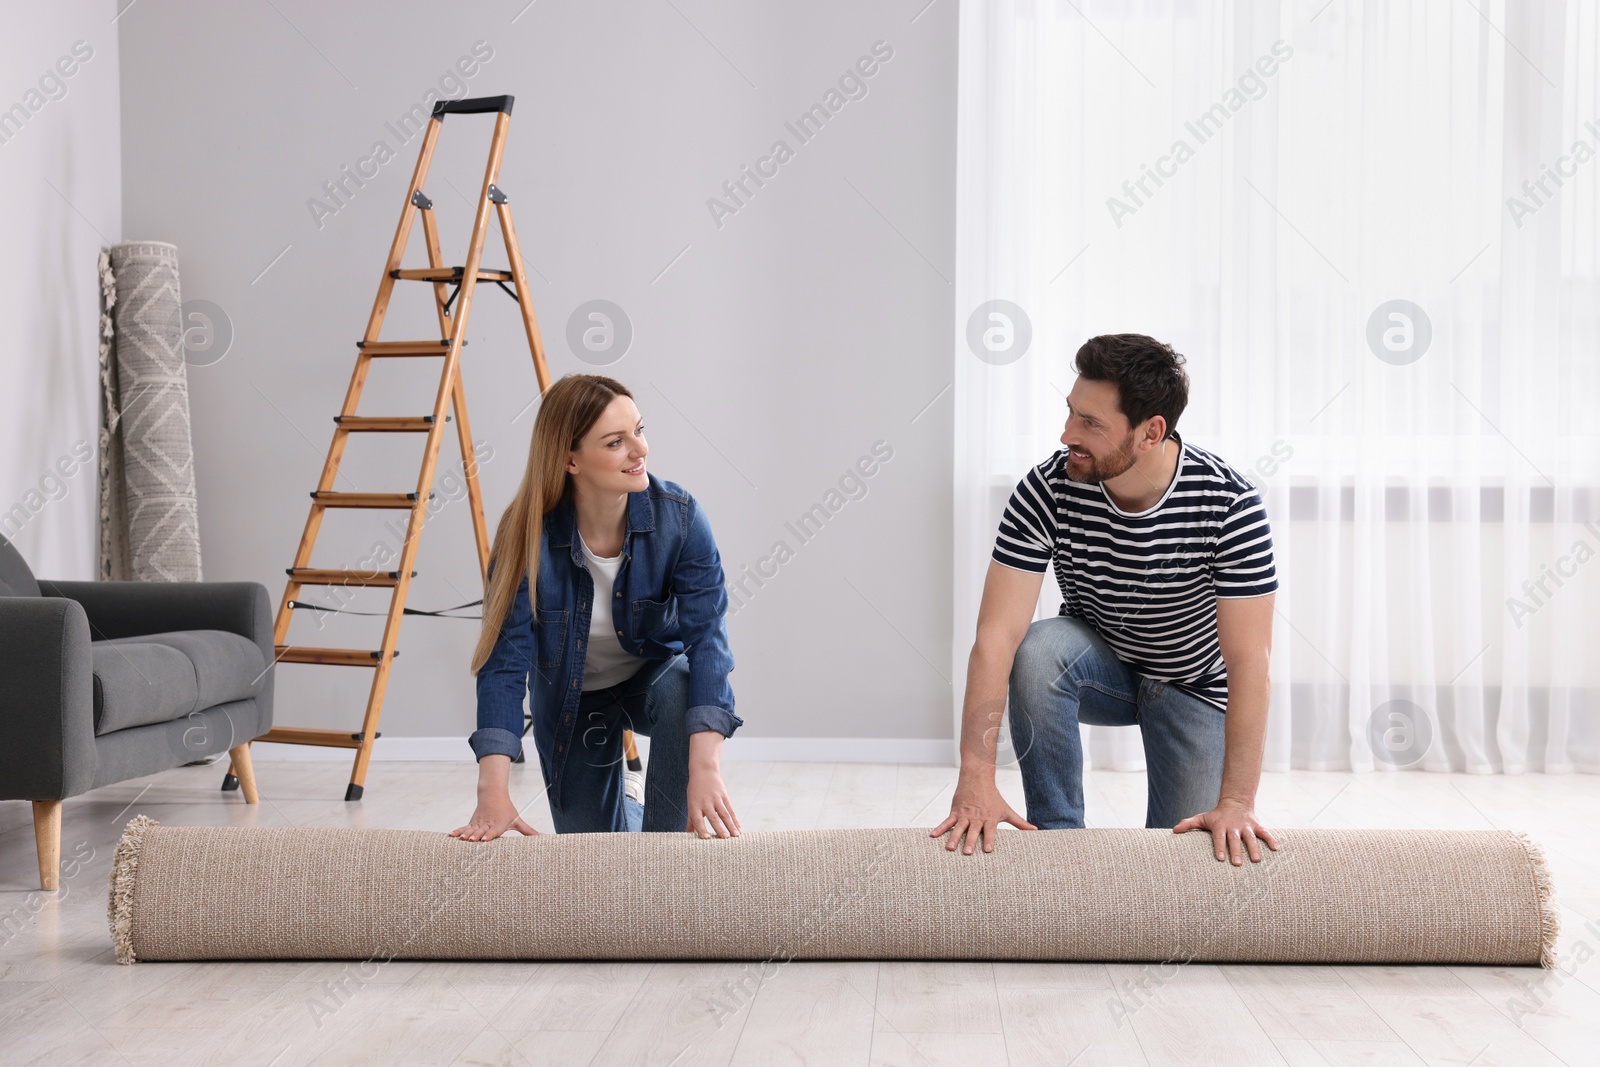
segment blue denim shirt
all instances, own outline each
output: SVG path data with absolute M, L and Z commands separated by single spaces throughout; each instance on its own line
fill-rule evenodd
M 740 724 L 728 676 L 734 666 L 724 621 L 727 605 L 723 571 L 708 519 L 692 496 L 681 486 L 648 473 L 649 488 L 629 494 L 621 564 L 613 589 L 600 591 L 612 597 L 612 617 L 622 649 L 651 662 L 640 668 L 651 682 L 680 653 L 687 653 L 690 670 L 690 703 L 686 724 L 689 734 L 710 729 L 729 737 Z M 525 575 L 491 654 L 477 674 L 478 726 L 468 740 L 476 758 L 497 752 L 514 758 L 522 750 L 523 696 L 529 694 L 534 740 L 552 797 L 557 796 L 565 757 L 571 748 L 581 692 L 595 588 L 576 533 L 576 512 L 570 496 L 545 515 L 537 586 L 538 616 L 534 624 Z

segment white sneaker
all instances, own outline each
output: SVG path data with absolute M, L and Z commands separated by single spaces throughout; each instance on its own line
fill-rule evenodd
M 643 806 L 645 798 L 644 777 L 644 772 L 625 769 L 624 774 L 624 787 L 625 797 L 630 798 Z

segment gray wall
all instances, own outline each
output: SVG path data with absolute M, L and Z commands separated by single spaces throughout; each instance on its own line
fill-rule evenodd
M 949 737 L 951 422 L 949 375 L 954 234 L 955 4 L 893 3 L 509 2 L 477 5 L 144 0 L 121 18 L 123 201 L 127 237 L 169 240 L 180 246 L 185 297 L 221 307 L 234 335 L 225 358 L 190 370 L 206 577 L 260 580 L 277 594 L 298 537 L 419 144 L 389 128 L 481 41 L 493 52 L 456 95 L 515 94 L 517 102 L 501 183 L 510 194 L 554 375 L 591 369 L 568 348 L 565 325 L 581 303 L 601 297 L 623 307 L 635 332 L 629 351 L 605 370 L 633 387 L 646 418 L 654 471 L 687 486 L 707 507 L 732 581 L 785 541 L 793 552 L 731 618 L 737 700 L 750 737 L 931 739 Z M 509 501 L 526 456 L 536 385 L 513 303 L 496 290 L 479 290 L 464 367 L 491 522 Z M 464 737 L 474 726 L 470 623 L 408 619 L 382 723 L 386 737 Z M 438 207 L 449 261 L 460 263 L 488 142 L 489 118 L 451 118 L 427 188 Z M 474 599 L 480 590 L 466 507 L 452 501 L 426 527 L 411 604 L 427 608 Z M 370 674 L 349 669 L 290 666 L 279 674 L 281 725 L 356 725 Z M 353 442 L 340 488 L 409 489 L 421 447 L 410 438 Z M 362 413 L 421 414 L 431 402 L 435 361 L 377 367 Z M 392 536 L 379 513 L 334 513 L 325 524 L 315 563 L 351 566 Z M 880 41 L 894 52 L 807 144 L 786 129 Z M 714 220 L 708 199 L 783 139 L 794 155 L 733 214 Z M 303 614 L 292 633 L 295 643 L 375 648 L 379 619 L 317 623 Z M 400 293 L 385 338 L 432 336 L 432 314 L 421 286 Z M 396 154 L 338 206 L 322 186 L 373 153 L 379 140 Z M 880 440 L 893 456 L 846 496 L 828 494 Z M 806 544 L 786 527 L 818 503 L 838 509 Z M 354 607 L 382 610 L 387 598 L 374 591 Z M 452 442 L 440 471 L 460 469 Z M 310 200 L 339 208 L 316 219 Z M 423 263 L 419 236 L 407 265 Z
M 4 254 L 0 256 L 0 446 L 0 533 L 10 537 L 40 575 L 77 579 L 93 577 L 96 539 L 97 356 L 98 290 L 96 262 L 101 245 L 118 241 L 121 225 L 117 31 L 112 0 L 87 3 L 12 6 L 0 38 L 0 174 L 0 231 L 4 236 Z

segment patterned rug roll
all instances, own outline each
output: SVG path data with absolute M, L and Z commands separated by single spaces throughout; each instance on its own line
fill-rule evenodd
M 240 959 L 718 960 L 869 959 L 1493 964 L 1554 966 L 1557 915 L 1542 853 L 1524 836 L 1506 831 L 1280 830 L 1280 851 L 1238 868 L 1214 860 L 1208 834 L 1136 829 L 1007 832 L 992 855 L 950 853 L 924 829 L 856 829 L 755 833 L 723 841 L 668 834 L 509 835 L 487 843 L 464 842 L 441 832 L 328 828 L 166 827 L 142 815 L 128 823 L 114 858 L 109 919 L 119 962 Z
M 107 414 L 110 428 L 120 435 L 126 515 L 129 576 L 136 580 L 197 581 L 201 576 L 197 505 L 176 246 L 159 242 L 132 242 L 115 245 L 110 251 L 111 280 L 103 279 L 111 311 L 118 410 Z M 102 555 L 116 555 L 115 537 L 103 538 Z M 102 503 L 102 521 L 117 521 L 114 508 Z M 116 570 L 114 561 L 102 564 Z

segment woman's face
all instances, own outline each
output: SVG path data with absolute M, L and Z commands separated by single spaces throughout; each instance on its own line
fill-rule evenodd
M 645 489 L 648 485 L 645 463 L 648 447 L 644 436 L 642 419 L 632 397 L 616 396 L 581 441 L 578 449 L 570 451 L 567 470 L 585 491 L 627 493 Z

